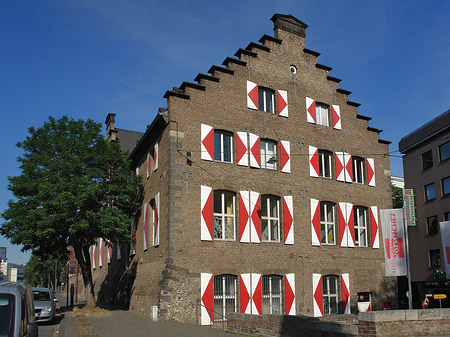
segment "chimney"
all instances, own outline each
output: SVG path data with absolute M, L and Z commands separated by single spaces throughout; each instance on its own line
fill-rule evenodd
M 105 123 L 106 125 L 106 129 L 107 139 L 112 141 L 116 140 L 116 135 L 117 131 L 115 128 L 115 118 L 116 114 L 112 113 L 109 113 L 107 116 Z
M 280 30 L 282 30 L 298 35 L 302 37 L 306 37 L 305 29 L 309 26 L 291 15 L 275 14 L 271 19 L 274 23 L 274 33 L 276 38 L 280 38 Z

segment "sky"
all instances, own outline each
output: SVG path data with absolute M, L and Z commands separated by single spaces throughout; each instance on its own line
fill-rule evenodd
M 341 0 L 214 1 L 198 0 L 145 1 L 141 0 L 0 0 L 0 115 L 2 120 L 0 182 L 0 214 L 6 209 L 8 200 L 13 198 L 7 187 L 7 176 L 20 175 L 17 158 L 21 153 L 15 144 L 26 138 L 28 126 L 40 127 L 50 116 L 59 117 L 66 115 L 78 119 L 93 119 L 103 124 L 108 113 L 116 113 L 116 127 L 144 132 L 155 116 L 159 107 L 166 107 L 165 92 L 185 81 L 193 82 L 198 73 L 206 73 L 212 65 L 221 65 L 224 59 L 252 42 L 257 42 L 264 34 L 273 35 L 273 24 L 270 20 L 274 13 L 291 14 L 309 26 L 306 30 L 306 48 L 319 52 L 318 63 L 332 67 L 331 76 L 343 79 L 338 87 L 351 91 L 349 100 L 360 103 L 358 114 L 373 117 L 368 125 L 383 130 L 380 138 L 391 141 L 391 175 L 404 176 L 398 151 L 398 140 L 450 108 L 450 1 L 385 0 L 381 1 Z M 7 239 L 0 236 L 0 246 L 7 246 L 9 262 L 27 263 L 30 253 L 20 253 L 20 247 L 11 245 Z

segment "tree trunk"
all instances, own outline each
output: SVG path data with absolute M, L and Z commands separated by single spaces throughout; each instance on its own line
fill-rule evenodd
M 95 298 L 92 278 L 91 267 L 91 263 L 89 251 L 89 247 L 81 247 L 81 245 L 75 237 L 73 240 L 74 244 L 73 246 L 76 258 L 81 269 L 85 288 L 86 302 L 86 307 L 91 308 L 96 307 L 96 303 Z

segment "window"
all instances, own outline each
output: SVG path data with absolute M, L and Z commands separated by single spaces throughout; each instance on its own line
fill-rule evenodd
M 258 102 L 259 110 L 272 113 L 274 112 L 273 92 L 269 89 L 258 87 Z
M 429 253 L 429 259 L 430 267 L 440 267 L 441 265 L 441 259 L 440 250 L 438 249 L 434 250 L 430 250 Z
M 260 140 L 261 165 L 261 168 L 276 170 L 276 160 L 273 159 L 274 158 L 276 159 L 276 143 L 272 141 L 268 140 Z
M 433 165 L 432 151 L 431 150 L 422 154 L 422 164 L 423 170 L 425 170 L 431 168 Z
M 327 126 L 329 126 L 328 117 L 328 106 L 324 104 L 320 103 L 316 103 L 316 116 L 317 124 Z
M 450 142 L 448 142 L 439 146 L 440 158 L 440 162 L 450 159 Z
M 444 214 L 444 221 L 450 221 L 450 212 L 448 212 Z
M 233 275 L 221 275 L 214 277 L 213 299 L 213 311 L 223 315 L 214 315 L 214 321 L 220 321 L 224 320 L 223 316 L 227 316 L 229 313 L 236 312 L 236 281 L 237 277 Z
M 262 314 L 282 314 L 281 291 L 281 276 L 273 275 L 267 276 L 262 276 Z
M 15 310 L 15 296 L 11 294 L 4 293 L 0 293 L 0 311 L 1 315 L 0 324 L 0 331 L 2 334 L 2 336 L 14 336 Z
M 261 201 L 261 241 L 279 241 L 280 236 L 279 205 L 279 198 L 274 196 L 262 196 Z
M 323 311 L 324 315 L 338 314 L 338 305 L 337 282 L 337 276 L 331 275 L 323 277 Z
M 355 245 L 361 247 L 367 247 L 367 228 L 366 213 L 366 209 L 363 207 L 355 207 L 354 210 L 354 223 L 355 241 Z
M 449 177 L 442 179 L 442 191 L 444 196 L 450 194 L 450 177 Z
M 320 212 L 321 234 L 321 243 L 328 244 L 335 244 L 335 229 L 334 204 L 327 202 L 320 202 Z
M 363 184 L 364 182 L 364 159 L 359 157 L 352 157 L 352 162 L 353 178 L 353 182 Z
M 320 150 L 318 151 L 319 161 L 319 176 L 322 177 L 331 178 L 331 153 L 327 151 Z
M 426 185 L 425 188 L 425 200 L 427 201 L 435 199 L 436 196 L 435 191 L 435 186 L 433 182 L 432 184 Z
M 223 239 L 234 240 L 235 236 L 235 197 L 234 193 L 226 191 L 222 191 L 214 191 L 214 216 L 213 233 L 214 239 Z
M 432 216 L 427 218 L 427 233 L 428 235 L 435 234 L 438 232 L 438 221 L 437 216 Z
M 228 133 L 222 131 L 218 131 L 214 130 L 214 160 L 217 161 L 228 162 L 232 163 L 232 136 Z

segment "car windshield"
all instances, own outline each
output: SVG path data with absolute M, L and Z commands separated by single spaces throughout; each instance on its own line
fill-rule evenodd
M 0 337 L 7 337 L 14 336 L 14 318 L 15 308 L 14 295 L 10 294 L 4 294 L 0 293 Z
M 51 301 L 50 296 L 50 292 L 46 291 L 39 291 L 33 290 L 33 293 L 34 301 Z

